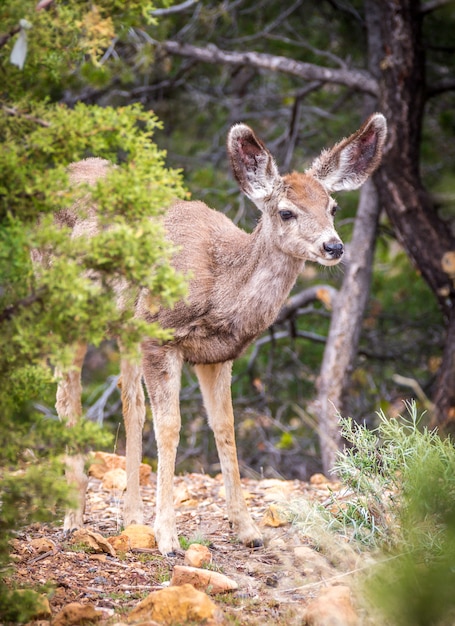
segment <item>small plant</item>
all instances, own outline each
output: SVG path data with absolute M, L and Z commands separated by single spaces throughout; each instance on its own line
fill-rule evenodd
M 341 420 L 342 434 L 352 446 L 339 455 L 336 470 L 346 489 L 333 494 L 326 506 L 294 503 L 288 507 L 292 518 L 323 552 L 330 554 L 335 545 L 338 555 L 374 550 L 378 556 L 376 565 L 368 569 L 367 577 L 363 572 L 362 594 L 381 616 L 380 626 L 445 626 L 455 623 L 455 497 L 455 448 L 450 438 L 442 439 L 436 432 L 421 427 L 415 404 L 408 404 L 408 416 L 398 419 L 387 419 L 383 412 L 379 413 L 379 427 L 373 432 L 347 418 Z
M 179 536 L 179 542 L 182 550 L 187 550 L 191 544 L 198 544 L 203 545 L 209 547 L 211 542 L 207 539 L 206 539 L 198 535 L 193 536 L 195 537 L 189 538 L 183 536 Z

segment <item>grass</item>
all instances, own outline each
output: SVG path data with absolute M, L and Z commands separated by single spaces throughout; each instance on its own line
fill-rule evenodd
M 180 546 L 183 550 L 187 550 L 191 544 L 200 544 L 209 547 L 210 545 L 210 541 L 199 535 L 195 535 L 194 537 L 190 538 L 183 536 L 179 536 L 179 540 Z
M 379 412 L 379 427 L 373 432 L 347 418 L 341 420 L 342 433 L 350 445 L 338 458 L 336 470 L 345 489 L 333 493 L 326 507 L 301 501 L 290 503 L 288 512 L 295 525 L 324 553 L 344 570 L 355 569 L 363 555 L 375 555 L 375 565 L 362 565 L 361 593 L 373 612 L 379 614 L 377 624 L 396 626 L 445 626 L 455 623 L 455 505 L 455 448 L 450 438 L 442 439 L 437 432 L 420 427 L 421 420 L 414 404 L 408 404 L 407 415 L 399 419 L 389 419 Z

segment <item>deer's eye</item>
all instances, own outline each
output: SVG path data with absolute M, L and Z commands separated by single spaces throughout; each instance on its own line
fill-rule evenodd
M 286 210 L 282 210 L 278 212 L 280 216 L 283 221 L 287 221 L 296 217 L 296 216 L 292 211 Z
M 331 207 L 330 212 L 333 217 L 340 209 L 340 207 L 336 204 L 335 204 Z

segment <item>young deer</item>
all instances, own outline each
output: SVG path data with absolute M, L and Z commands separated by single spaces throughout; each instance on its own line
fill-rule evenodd
M 336 265 L 343 256 L 343 245 L 334 228 L 333 221 L 337 206 L 329 193 L 359 188 L 379 164 L 386 135 L 386 120 L 380 113 L 371 116 L 357 132 L 320 155 L 306 172 L 281 176 L 269 151 L 249 127 L 243 124 L 235 125 L 228 134 L 227 147 L 233 171 L 241 189 L 255 204 L 263 215 L 252 234 L 240 230 L 224 215 L 197 201 L 178 201 L 166 212 L 165 221 L 168 238 L 180 249 L 173 259 L 176 269 L 192 275 L 188 298 L 179 302 L 174 308 L 152 313 L 147 306 L 147 293 L 139 294 L 136 314 L 174 330 L 173 340 L 163 345 L 148 338 L 142 345 L 142 366 L 121 360 L 121 391 L 127 440 L 126 455 L 127 487 L 124 506 L 124 524 L 143 523 L 143 507 L 139 489 L 139 479 L 145 406 L 142 375 L 151 401 L 158 452 L 157 500 L 155 532 L 161 554 L 173 554 L 179 547 L 173 502 L 173 479 L 180 426 L 179 397 L 181 370 L 184 361 L 193 364 L 199 381 L 209 422 L 214 433 L 225 485 L 228 516 L 235 533 L 244 544 L 255 547 L 262 545 L 261 533 L 250 517 L 242 494 L 236 451 L 230 384 L 233 360 L 262 332 L 273 322 L 307 260 L 326 265 Z M 59 415 L 74 421 L 80 416 L 80 372 L 85 352 L 85 346 L 78 346 L 74 367 L 60 378 L 56 404 Z M 65 515 L 66 531 L 82 526 L 86 483 L 82 457 L 71 457 L 67 463 L 67 478 L 79 487 L 79 506 Z M 72 165 L 70 171 L 72 182 L 93 181 L 106 173 L 109 164 L 99 159 L 89 159 Z M 72 213 L 71 224 L 78 232 L 93 228 L 93 214 L 87 227 Z

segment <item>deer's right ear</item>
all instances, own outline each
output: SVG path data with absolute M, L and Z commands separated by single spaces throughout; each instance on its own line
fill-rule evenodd
M 231 128 L 227 140 L 227 148 L 234 175 L 242 191 L 261 209 L 264 200 L 281 186 L 282 180 L 274 160 L 270 152 L 249 127 L 243 124 L 237 124 Z
M 307 171 L 321 182 L 330 193 L 336 191 L 358 189 L 378 166 L 381 160 L 383 148 L 386 139 L 387 125 L 385 117 L 379 113 L 372 114 L 358 131 L 337 144 L 330 150 L 324 150 Z

